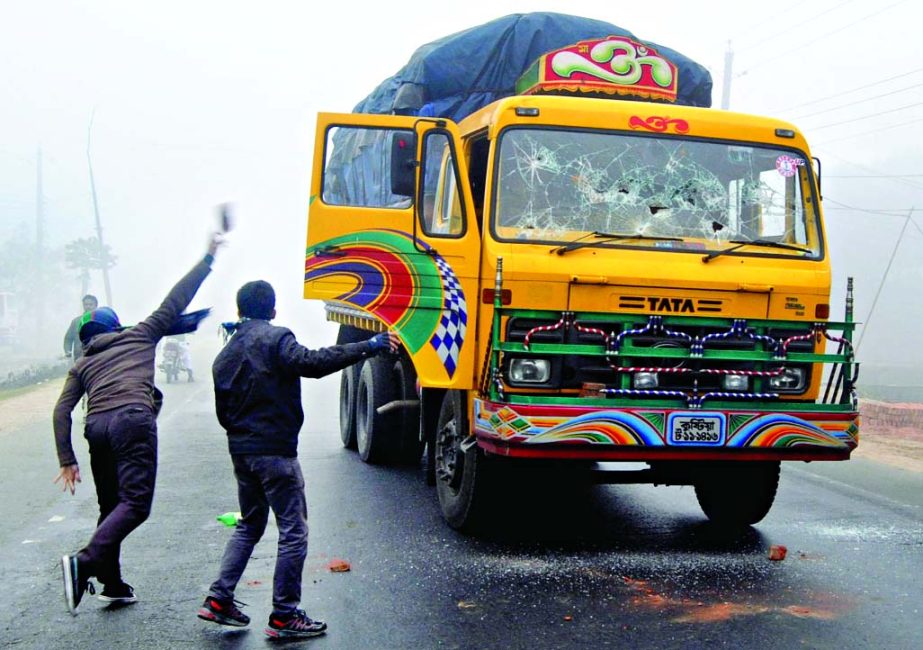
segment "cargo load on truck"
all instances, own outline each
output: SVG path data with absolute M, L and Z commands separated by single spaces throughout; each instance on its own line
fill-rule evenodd
M 607 22 L 556 13 L 531 13 L 510 15 L 442 38 L 418 48 L 404 67 L 381 83 L 352 110 L 356 113 L 410 115 L 425 117 L 445 117 L 456 122 L 501 98 L 532 91 L 545 93 L 566 92 L 577 82 L 596 79 L 600 84 L 590 87 L 584 84 L 581 92 L 616 99 L 633 99 L 703 107 L 711 106 L 712 79 L 706 67 L 667 47 L 638 39 L 628 30 Z M 349 133 L 335 140 L 331 175 L 341 170 L 329 191 L 366 194 L 384 201 L 396 201 L 382 182 L 384 177 L 377 165 L 380 151 L 386 144 L 365 133 Z M 611 52 L 603 64 L 585 56 L 578 58 L 566 68 L 567 80 L 551 88 L 539 83 L 541 57 L 546 53 L 573 45 L 575 50 L 588 49 L 580 44 L 604 41 L 613 35 L 624 49 L 614 64 Z M 657 67 L 645 64 L 655 60 L 670 62 L 670 67 L 658 78 Z M 522 87 L 533 75 L 536 83 Z

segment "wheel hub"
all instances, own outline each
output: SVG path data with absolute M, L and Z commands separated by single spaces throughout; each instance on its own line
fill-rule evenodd
M 463 454 L 460 449 L 460 442 L 455 422 L 454 420 L 447 423 L 437 432 L 435 473 L 438 479 L 447 483 L 455 489 L 460 483 L 462 474 Z

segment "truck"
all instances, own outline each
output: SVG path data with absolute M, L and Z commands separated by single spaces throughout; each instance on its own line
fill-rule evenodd
M 338 342 L 357 341 L 389 328 L 400 336 L 404 349 L 398 358 L 372 358 L 340 375 L 340 432 L 342 441 L 368 463 L 419 463 L 422 458 L 445 520 L 454 529 L 475 530 L 515 504 L 522 468 L 556 486 L 581 481 L 692 486 L 705 517 L 721 526 L 749 526 L 764 518 L 776 498 L 781 462 L 846 461 L 858 444 L 857 363 L 854 355 L 851 280 L 841 321 L 830 320 L 831 265 L 823 221 L 819 165 L 798 127 L 777 119 L 711 109 L 709 74 L 668 48 L 648 43 L 614 26 L 594 24 L 574 38 L 572 31 L 518 70 L 515 85 L 499 88 L 472 107 L 471 97 L 484 92 L 483 67 L 466 92 L 442 98 L 418 81 L 390 78 L 351 114 L 318 114 L 304 266 L 304 297 L 323 301 L 327 318 L 340 326 Z M 498 57 L 508 70 L 512 44 L 536 40 L 498 36 L 493 46 L 464 50 Z M 367 110 L 390 89 L 390 110 Z M 514 30 L 536 14 L 502 24 Z M 556 25 L 561 16 L 542 15 Z

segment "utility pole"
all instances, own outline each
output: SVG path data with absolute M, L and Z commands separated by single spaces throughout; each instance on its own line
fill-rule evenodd
M 36 240 L 34 260 L 35 266 L 34 274 L 35 288 L 35 314 L 36 332 L 40 341 L 45 328 L 44 279 L 44 208 L 43 185 L 43 157 L 41 145 L 37 148 L 36 187 Z
M 722 95 L 721 109 L 725 110 L 729 110 L 733 63 L 733 59 L 734 55 L 731 46 L 731 42 L 729 39 L 725 56 Z
M 108 260 L 103 258 L 105 249 L 96 191 L 90 152 L 91 140 L 91 133 L 95 112 L 95 108 L 88 127 L 87 156 L 92 198 L 94 210 L 97 235 L 100 249 L 100 258 L 102 261 L 102 271 L 106 296 L 106 305 L 112 306 L 112 298 L 110 282 L 108 272 Z
M 874 298 L 857 343 L 854 351 L 858 352 L 864 337 L 867 331 L 880 295 L 887 279 L 891 267 L 904 234 L 911 220 L 915 208 L 911 208 L 908 212 L 904 224 L 896 241 L 890 258 Z

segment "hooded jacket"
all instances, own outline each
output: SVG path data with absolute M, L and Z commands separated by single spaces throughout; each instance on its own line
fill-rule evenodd
M 91 415 L 130 405 L 141 405 L 155 410 L 155 389 L 154 385 L 156 345 L 192 300 L 201 284 L 210 272 L 211 256 L 206 256 L 173 287 L 161 305 L 146 319 L 134 326 L 120 331 L 95 335 L 84 348 L 84 354 L 69 371 L 62 392 L 54 409 L 53 424 L 59 462 L 61 466 L 77 464 L 71 442 L 71 412 L 84 394 L 88 395 L 87 414 Z
M 333 373 L 374 354 L 368 341 L 311 350 L 299 344 L 290 330 L 272 325 L 268 321 L 255 319 L 242 322 L 214 361 L 213 372 L 217 416 L 228 435 L 230 454 L 276 455 L 296 457 L 298 435 L 304 421 L 300 382 L 301 377 L 319 378 Z

